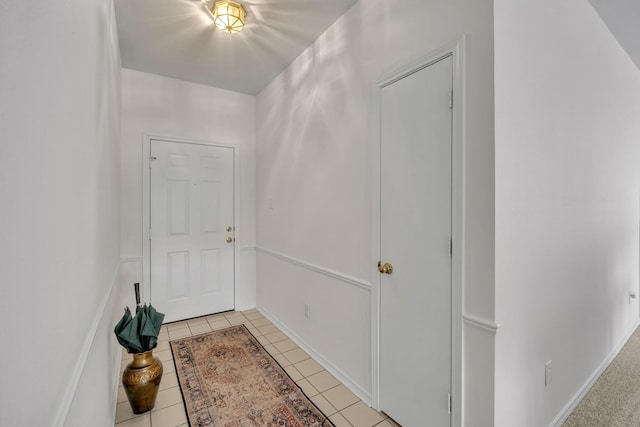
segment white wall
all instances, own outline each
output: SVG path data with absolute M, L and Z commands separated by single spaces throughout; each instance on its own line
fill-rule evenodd
M 378 126 L 376 82 L 391 72 L 466 34 L 465 141 L 464 199 L 465 211 L 464 240 L 465 312 L 491 323 L 494 319 L 493 266 L 493 19 L 492 0 L 405 1 L 393 6 L 381 0 L 360 0 L 257 96 L 257 186 L 258 272 L 257 301 L 259 308 L 283 325 L 334 370 L 339 372 L 353 389 L 366 399 L 371 395 L 371 296 L 368 287 L 377 276 L 371 263 L 371 152 Z M 465 368 L 478 373 L 465 382 L 465 392 L 479 409 L 466 415 L 474 418 L 476 426 L 493 425 L 493 335 L 473 329 L 464 334 L 472 339 L 466 343 Z M 304 318 L 305 303 L 311 304 L 311 319 Z
M 628 291 L 638 292 L 639 223 L 640 73 L 587 2 L 578 0 L 554 1 L 497 0 L 495 4 L 496 158 L 496 317 L 503 326 L 496 340 L 496 426 L 543 426 L 559 420 L 575 396 L 638 322 L 638 300 L 629 303 Z M 544 363 L 552 359 L 553 380 L 549 388 L 544 385 Z
M 122 155 L 121 258 L 141 261 L 143 255 L 142 242 L 142 165 L 143 133 L 180 137 L 237 146 L 240 153 L 240 167 L 240 223 L 237 227 L 237 243 L 240 249 L 239 270 L 236 277 L 236 309 L 255 307 L 255 97 L 133 70 L 122 69 Z
M 0 299 L 0 337 L 3 343 L 0 364 L 3 368 L 0 389 L 0 425 L 79 425 L 90 413 L 101 417 L 91 425 L 112 425 L 115 396 L 113 362 L 117 350 L 112 332 L 101 326 L 110 322 L 112 306 L 104 299 L 115 295 L 119 261 L 120 62 L 112 0 L 91 0 L 43 3 L 36 6 L 27 2 L 10 0 L 2 3 L 0 18 L 0 124 L 3 133 L 0 148 L 0 217 L 2 221 L 0 248 L 2 295 Z M 85 372 L 97 369 L 104 384 L 87 386 Z M 79 395 L 87 405 L 75 405 Z

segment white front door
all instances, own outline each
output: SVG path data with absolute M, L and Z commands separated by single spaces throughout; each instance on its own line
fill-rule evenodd
M 151 140 L 150 178 L 150 265 L 151 301 L 157 310 L 165 314 L 165 322 L 169 322 L 234 309 L 234 149 L 230 148 L 156 140 Z
M 451 388 L 451 260 L 449 251 L 452 228 L 452 111 L 450 107 L 450 92 L 452 85 L 452 60 L 449 56 L 382 88 L 381 111 L 381 210 L 380 251 L 382 264 L 390 263 L 393 269 L 390 274 L 382 272 L 380 286 L 380 408 L 405 427 L 450 425 L 448 398 Z

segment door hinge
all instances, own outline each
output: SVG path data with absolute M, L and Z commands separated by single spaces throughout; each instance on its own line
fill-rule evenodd
M 452 109 L 453 107 L 453 90 L 454 89 L 450 88 L 449 97 L 449 108 Z
M 449 243 L 449 255 L 451 258 L 452 254 L 452 238 L 450 238 Z
M 157 157 L 153 156 L 152 156 L 148 159 L 150 160 L 149 163 L 149 167 L 151 170 L 152 166 L 152 161 L 157 159 Z
M 448 414 L 452 414 L 452 396 L 449 392 L 448 397 Z

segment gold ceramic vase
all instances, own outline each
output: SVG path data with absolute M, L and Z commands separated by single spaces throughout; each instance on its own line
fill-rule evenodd
M 161 362 L 158 358 L 153 356 L 152 350 L 142 353 L 132 354 L 134 360 L 128 364 L 125 369 L 122 376 L 122 383 L 132 409 L 135 414 L 145 413 L 154 407 L 159 387 L 163 372 L 163 367 Z

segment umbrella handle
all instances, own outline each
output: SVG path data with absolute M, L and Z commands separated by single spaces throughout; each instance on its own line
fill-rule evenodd
M 134 287 L 136 302 L 136 306 L 137 308 L 140 304 L 140 294 L 139 283 L 134 283 Z

